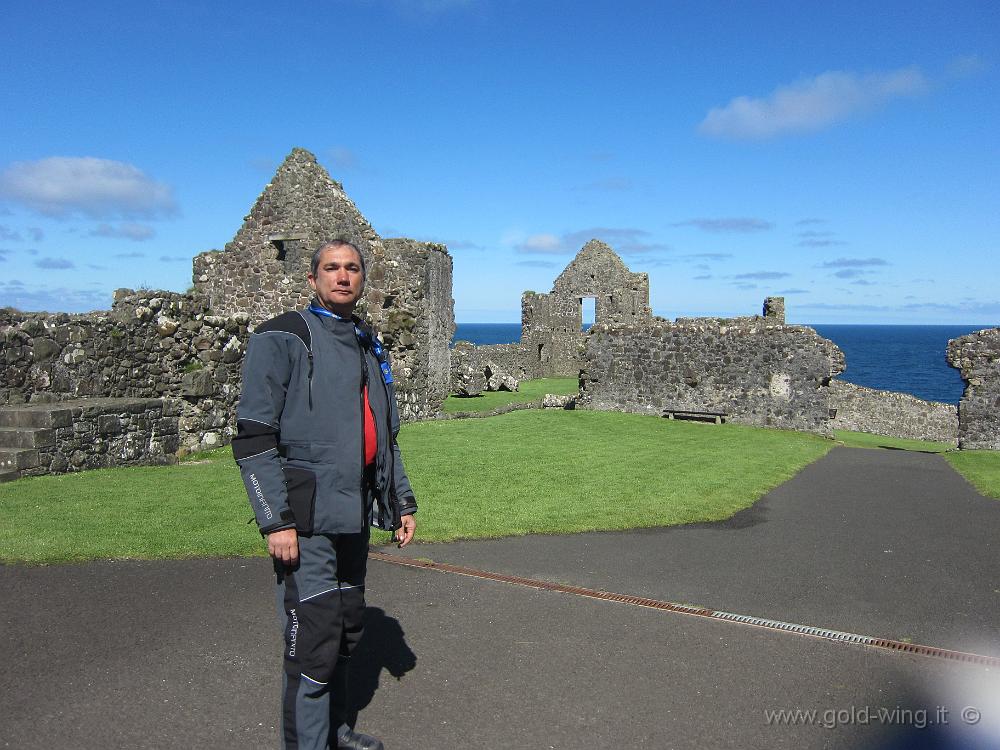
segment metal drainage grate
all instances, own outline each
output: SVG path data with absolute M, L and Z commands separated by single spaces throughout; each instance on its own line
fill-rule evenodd
M 726 621 L 831 640 L 837 642 L 849 643 L 992 667 L 1000 667 L 1000 658 L 991 656 L 958 651 L 809 626 L 697 607 L 688 606 L 671 602 L 571 586 L 542 580 L 504 574 L 424 560 L 417 560 L 379 552 L 370 552 L 369 558 L 400 566 L 426 569 L 584 597 Z

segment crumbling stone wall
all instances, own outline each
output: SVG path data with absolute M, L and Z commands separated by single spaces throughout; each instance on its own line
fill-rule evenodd
M 286 310 L 305 307 L 312 296 L 306 280 L 312 252 L 323 241 L 339 236 L 354 242 L 365 256 L 368 272 L 365 295 L 359 307 L 381 333 L 392 355 L 401 419 L 416 419 L 436 414 L 447 394 L 450 373 L 449 346 L 453 333 L 452 260 L 444 246 L 404 239 L 382 240 L 346 194 L 307 151 L 294 148 L 256 202 L 226 250 L 201 253 L 195 260 L 193 293 L 118 290 L 112 310 L 79 315 L 0 311 L 0 404 L 108 397 L 162 398 L 176 405 L 180 447 L 191 450 L 226 445 L 235 432 L 235 406 L 239 396 L 241 364 L 247 338 L 255 325 Z
M 698 318 L 654 322 L 646 325 L 595 325 L 589 333 L 581 382 L 580 407 L 661 415 L 669 411 L 725 413 L 729 421 L 750 425 L 776 427 L 830 434 L 830 379 L 845 368 L 841 350 L 808 327 L 784 325 L 774 319 L 758 316 L 732 319 Z
M 950 404 L 923 400 L 908 394 L 873 389 L 834 379 L 830 385 L 830 408 L 836 411 L 831 425 L 833 429 L 850 430 L 892 437 L 943 442 L 957 446 L 959 425 L 958 409 Z
M 965 449 L 979 449 L 1000 450 L 1000 327 L 978 331 L 950 341 L 947 348 L 947 359 L 950 365 L 959 370 L 966 385 L 964 394 L 959 406 L 959 447 Z
M 16 465 L 10 466 L 21 476 L 61 473 L 116 466 L 174 463 L 179 445 L 178 402 L 167 399 L 89 399 L 0 407 L 0 427 L 23 429 L 30 445 L 16 451 Z
M 444 245 L 405 239 L 382 240 L 345 192 L 307 150 L 295 148 L 256 201 L 233 240 L 221 251 L 204 252 L 194 259 L 194 291 L 206 298 L 208 306 L 216 315 L 247 314 L 252 327 L 282 312 L 307 306 L 313 295 L 306 279 L 313 251 L 324 241 L 337 237 L 352 241 L 364 255 L 368 272 L 365 293 L 357 312 L 367 317 L 384 338 L 393 361 L 401 417 L 405 420 L 431 416 L 439 410 L 449 386 L 448 348 L 454 332 L 452 288 L 452 261 Z
M 376 269 L 376 274 L 384 273 L 384 290 L 371 290 L 366 294 L 370 311 L 377 307 L 385 312 L 380 329 L 392 356 L 397 398 L 401 419 L 412 420 L 428 417 L 438 412 L 449 391 L 450 375 L 450 359 L 449 348 L 455 329 L 452 283 L 453 261 L 443 245 L 403 238 L 383 240 L 387 252 L 385 264 Z
M 526 291 L 522 298 L 522 343 L 533 361 L 524 362 L 523 369 L 532 372 L 532 377 L 577 376 L 582 360 L 585 335 L 582 331 L 582 300 L 589 297 L 595 299 L 595 324 L 614 326 L 640 326 L 653 320 L 649 304 L 649 280 L 645 273 L 632 273 L 617 254 L 605 243 L 595 239 L 587 242 L 556 280 L 549 295 Z
M 0 373 L 0 404 L 70 400 L 83 397 L 162 398 L 176 401 L 182 448 L 191 449 L 215 447 L 227 443 L 235 431 L 235 406 L 239 393 L 240 366 L 248 333 L 248 319 L 244 313 L 226 317 L 211 315 L 202 298 L 169 292 L 118 290 L 111 311 L 83 314 L 20 313 L 0 309 L 0 336 L 5 364 Z

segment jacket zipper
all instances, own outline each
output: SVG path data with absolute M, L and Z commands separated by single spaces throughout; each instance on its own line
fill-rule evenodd
M 361 465 L 360 490 L 362 517 L 363 526 L 368 523 L 367 500 L 365 489 L 366 457 L 365 431 L 364 426 L 366 421 L 365 390 L 368 384 L 368 373 L 363 344 L 356 338 L 360 355 L 361 375 L 361 388 L 360 397 L 362 434 L 361 447 Z

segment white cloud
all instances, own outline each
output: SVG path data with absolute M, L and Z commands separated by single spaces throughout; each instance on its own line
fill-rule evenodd
M 789 277 L 791 274 L 786 272 L 764 271 L 760 271 L 756 272 L 752 272 L 735 275 L 733 278 L 739 280 L 772 280 Z
M 959 57 L 952 61 L 948 68 L 948 73 L 955 77 L 966 77 L 984 72 L 989 69 L 989 65 L 984 58 L 978 55 L 973 54 Z
M 518 251 L 529 253 L 562 253 L 567 251 L 561 238 L 555 235 L 546 233 L 542 233 L 529 236 L 518 246 Z
M 725 218 L 696 218 L 674 223 L 670 226 L 692 226 L 708 232 L 752 232 L 769 230 L 775 226 L 772 222 L 756 218 L 740 217 L 729 217 Z
M 35 265 L 40 268 L 50 270 L 63 270 L 75 268 L 75 264 L 71 261 L 66 259 L 45 257 L 35 262 Z
M 597 239 L 608 244 L 617 252 L 625 254 L 638 254 L 661 250 L 669 250 L 669 246 L 661 243 L 648 242 L 647 238 L 651 236 L 648 231 L 636 228 L 592 227 L 559 235 L 544 233 L 529 236 L 515 245 L 517 251 L 525 253 L 556 254 L 575 253 L 591 239 Z
M 101 224 L 89 233 L 93 236 L 111 238 L 127 239 L 138 242 L 144 241 L 153 238 L 156 233 L 154 228 L 147 225 L 134 223 L 124 223 L 117 226 L 106 224 Z
M 84 312 L 110 308 L 111 296 L 107 291 L 75 289 L 47 286 L 30 288 L 18 281 L 13 280 L 9 282 L 0 282 L 0 306 L 10 306 L 23 311 Z
M 820 267 L 827 268 L 857 268 L 889 265 L 887 260 L 880 258 L 873 257 L 871 258 L 840 258 L 822 263 Z
M 123 162 L 91 157 L 49 157 L 37 161 L 13 163 L 0 173 L 0 198 L 23 205 L 48 216 L 63 217 L 80 214 L 95 218 L 128 218 L 170 215 L 177 211 L 171 187 L 150 177 L 137 167 Z
M 357 155 L 351 150 L 345 147 L 337 146 L 329 150 L 330 160 L 331 166 L 339 170 L 349 171 L 358 169 L 360 166 L 360 161 Z
M 110 237 L 114 239 L 131 240 L 134 242 L 144 242 L 156 236 L 156 230 L 146 224 L 134 224 L 127 223 L 116 226 L 109 224 L 102 224 L 90 232 L 91 237 Z
M 815 248 L 838 246 L 847 244 L 845 241 L 833 239 L 803 239 L 796 244 L 801 247 L 817 247 Z
M 737 97 L 724 106 L 711 109 L 699 126 L 699 132 L 707 136 L 734 139 L 764 139 L 787 133 L 814 131 L 837 123 L 899 97 L 919 95 L 928 91 L 929 83 L 918 67 L 909 67 L 892 71 L 862 75 L 853 72 L 831 71 L 778 88 L 766 98 Z

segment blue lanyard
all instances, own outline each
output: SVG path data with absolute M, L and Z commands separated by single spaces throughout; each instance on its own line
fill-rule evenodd
M 370 345 L 379 362 L 384 382 L 390 384 L 394 382 L 389 365 L 382 346 L 378 339 L 369 336 L 356 325 L 353 326 L 357 337 L 362 343 Z M 309 311 L 317 315 L 345 321 L 346 319 L 324 308 L 310 304 Z

